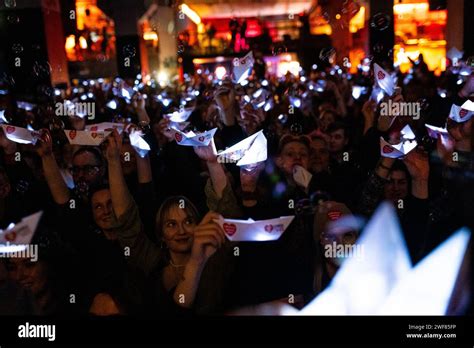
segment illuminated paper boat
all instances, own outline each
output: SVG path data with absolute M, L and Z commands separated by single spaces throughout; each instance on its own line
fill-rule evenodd
M 234 83 L 239 84 L 246 80 L 250 75 L 255 61 L 253 55 L 252 51 L 249 52 L 249 53 L 242 58 L 239 59 L 234 63 L 232 75 L 232 79 Z
M 232 161 L 236 162 L 237 166 L 241 166 L 255 163 L 265 161 L 267 158 L 267 140 L 262 130 L 261 130 L 236 144 L 219 153 L 220 160 L 226 159 L 228 161 Z
M 383 305 L 394 284 L 408 274 L 411 268 L 411 263 L 408 251 L 399 226 L 394 208 L 388 203 L 382 203 L 376 211 L 359 238 L 357 244 L 363 247 L 363 255 L 347 259 L 342 265 L 327 288 L 304 308 L 300 311 L 298 315 L 362 315 L 374 313 Z
M 217 130 L 217 128 L 200 133 L 197 134 L 192 131 L 185 133 L 175 128 L 172 129 L 175 131 L 175 138 L 176 142 L 180 145 L 187 146 L 208 146 L 214 135 Z
M 102 123 L 87 125 L 85 127 L 85 131 L 94 132 L 102 132 L 109 131 L 115 129 L 121 134 L 125 128 L 124 124 L 111 122 L 102 122 Z
M 251 241 L 255 242 L 262 241 L 273 241 L 279 239 L 283 233 L 294 219 L 294 216 L 284 216 L 272 219 L 256 221 L 252 219 L 245 220 L 231 219 L 215 220 L 223 228 L 227 238 L 231 241 Z
M 194 110 L 194 108 L 188 108 L 190 109 L 185 109 L 182 111 L 176 111 L 172 113 L 166 114 L 164 116 L 174 123 L 179 123 L 186 122 Z
M 460 106 L 453 104 L 450 111 L 449 118 L 456 122 L 460 123 L 467 122 L 474 114 L 474 103 L 469 100 L 468 99 L 465 103 Z
M 406 125 L 401 131 L 401 142 L 397 144 L 391 144 L 386 141 L 382 136 L 380 139 L 380 150 L 381 156 L 391 158 L 399 158 L 406 155 L 411 151 L 416 148 L 417 144 L 416 137 L 409 125 Z
M 132 130 L 129 135 L 130 143 L 138 155 L 142 158 L 144 158 L 151 149 L 148 143 L 142 138 L 141 133 L 142 132 L 138 131 Z
M 77 145 L 93 146 L 97 146 L 101 144 L 111 133 L 111 131 L 100 131 L 94 132 L 88 131 L 64 130 L 70 144 Z
M 442 144 L 447 145 L 450 140 L 450 136 L 446 128 L 443 128 L 434 126 L 427 124 L 425 124 L 428 134 L 431 138 L 438 139 L 440 136 Z
M 36 144 L 37 140 L 40 138 L 41 134 L 37 131 L 31 130 L 25 128 L 4 124 L 0 124 L 6 137 L 10 140 L 17 143 L 24 144 Z
M 393 79 L 391 75 L 382 68 L 376 63 L 374 63 L 374 71 L 375 79 L 379 87 L 386 92 L 389 96 L 393 96 L 395 89 L 395 84 Z
M 471 233 L 462 228 L 412 268 L 407 248 L 393 207 L 388 203 L 383 203 L 377 210 L 362 234 L 357 243 L 364 246 L 364 255 L 360 258 L 349 258 L 344 262 L 328 287 L 296 315 L 443 315 L 447 313 L 452 294 L 462 263 L 465 258 Z
M 448 307 L 457 277 L 466 252 L 470 237 L 470 233 L 465 227 L 457 232 L 439 246 L 420 262 L 404 277 L 395 285 L 390 294 L 381 308 L 378 314 L 387 315 L 446 315 Z
M 20 250 L 16 246 L 22 246 L 24 247 L 28 244 L 30 244 L 37 227 L 40 219 L 42 215 L 41 211 L 23 218 L 19 223 L 15 224 L 11 223 L 9 227 L 4 230 L 0 230 L 0 252 L 5 253 Z

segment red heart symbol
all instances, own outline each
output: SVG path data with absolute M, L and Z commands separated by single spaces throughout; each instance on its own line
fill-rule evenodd
M 204 138 L 206 137 L 202 136 L 197 139 L 201 142 L 202 142 L 206 139 Z
M 5 235 L 5 240 L 10 241 L 8 242 L 12 242 L 15 241 L 17 236 L 16 232 L 10 232 Z
M 330 220 L 333 221 L 339 219 L 341 217 L 342 213 L 338 211 L 332 211 L 334 212 L 329 212 L 327 215 Z
M 264 228 L 266 232 L 271 233 L 273 229 L 273 225 L 269 224 L 271 225 L 265 225 L 265 226 Z
M 459 114 L 459 115 L 461 118 L 465 117 L 468 113 L 468 111 L 464 109 L 460 109 Z
M 94 140 L 97 136 L 97 133 L 93 132 L 95 133 L 91 133 L 92 138 L 94 138 Z
M 6 131 L 9 135 L 10 134 L 14 132 L 16 128 L 13 126 L 8 126 L 6 127 Z
M 387 145 L 386 144 L 383 148 L 383 153 L 390 153 L 394 151 L 395 150 L 391 147 Z
M 76 130 L 71 130 L 69 133 L 69 138 L 70 136 L 71 140 L 75 138 L 77 133 L 76 134 Z
M 236 225 L 234 224 L 230 224 L 224 223 L 223 226 L 223 228 L 226 234 L 230 236 L 234 235 L 237 229 Z
M 175 133 L 175 138 L 177 142 L 181 142 L 183 137 L 180 133 Z
M 383 79 L 385 78 L 385 74 L 381 71 L 378 71 L 377 75 L 378 79 Z
M 96 126 L 94 126 L 90 128 L 90 131 L 97 131 L 98 129 L 98 127 Z

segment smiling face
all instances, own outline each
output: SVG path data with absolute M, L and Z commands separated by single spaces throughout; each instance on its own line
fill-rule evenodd
M 277 158 L 276 162 L 278 166 L 285 174 L 289 175 L 293 175 L 293 169 L 295 165 L 299 165 L 308 171 L 309 163 L 309 148 L 299 141 L 293 141 L 286 144 L 281 151 L 280 155 Z
M 95 223 L 103 230 L 110 230 L 116 225 L 117 221 L 112 205 L 112 201 L 110 191 L 111 190 L 105 189 L 96 192 L 92 195 L 91 200 L 93 216 Z
M 197 224 L 196 218 L 192 216 L 192 214 L 185 209 L 181 208 L 177 205 L 172 205 L 164 215 L 162 226 L 163 240 L 166 244 L 170 252 L 179 253 L 187 253 L 191 252 L 193 241 L 194 229 Z
M 46 288 L 48 276 L 46 263 L 39 261 L 34 262 L 29 259 L 23 258 L 11 258 L 8 262 L 8 269 L 10 277 L 22 288 L 31 292 L 34 296 Z

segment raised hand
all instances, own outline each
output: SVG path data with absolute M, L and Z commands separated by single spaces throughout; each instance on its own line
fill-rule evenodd
M 39 131 L 41 135 L 35 145 L 35 149 L 37 153 L 40 157 L 43 157 L 52 155 L 52 138 L 50 133 L 48 129 L 43 129 Z
M 204 264 L 225 242 L 226 237 L 222 228 L 219 224 L 213 221 L 223 219 L 220 214 L 213 212 L 208 212 L 204 217 L 199 225 L 194 229 L 194 237 L 190 260 L 190 261 L 200 265 Z
M 120 161 L 120 157 L 122 142 L 122 137 L 117 130 L 118 129 L 113 129 L 112 133 L 111 134 L 107 139 L 106 157 L 109 162 L 114 161 Z
M 216 148 L 213 137 L 208 145 L 209 146 L 195 146 L 194 149 L 195 153 L 197 154 L 199 158 L 207 162 L 211 162 L 213 163 L 217 161 L 217 152 Z
M 403 160 L 413 180 L 428 180 L 429 174 L 429 162 L 427 153 L 426 152 L 416 149 L 407 154 L 407 155 Z

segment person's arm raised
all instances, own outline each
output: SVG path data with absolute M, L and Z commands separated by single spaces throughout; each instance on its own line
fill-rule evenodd
M 183 275 L 175 290 L 173 298 L 176 303 L 182 307 L 189 308 L 193 306 L 201 277 L 202 272 L 208 260 L 225 242 L 226 238 L 223 229 L 213 220 L 222 218 L 222 216 L 214 212 L 208 212 L 199 225 L 194 229 L 194 239 L 190 258 L 187 263 L 183 272 Z
M 214 191 L 220 199 L 224 190 L 227 184 L 227 177 L 221 163 L 218 163 L 217 158 L 217 152 L 213 138 L 207 147 L 194 147 L 194 150 L 198 157 L 205 161 L 207 165 L 211 179 Z
M 107 140 L 108 141 L 106 154 L 108 165 L 109 182 L 113 208 L 117 218 L 119 219 L 127 210 L 132 202 L 132 197 L 128 189 L 123 173 L 120 158 L 120 150 L 122 142 L 121 136 L 115 128 Z
M 62 205 L 68 202 L 70 198 L 70 194 L 66 184 L 62 176 L 58 165 L 55 159 L 52 149 L 52 138 L 48 130 L 44 129 L 40 138 L 37 142 L 35 146 L 36 151 L 41 158 L 45 178 L 54 200 L 56 204 Z

